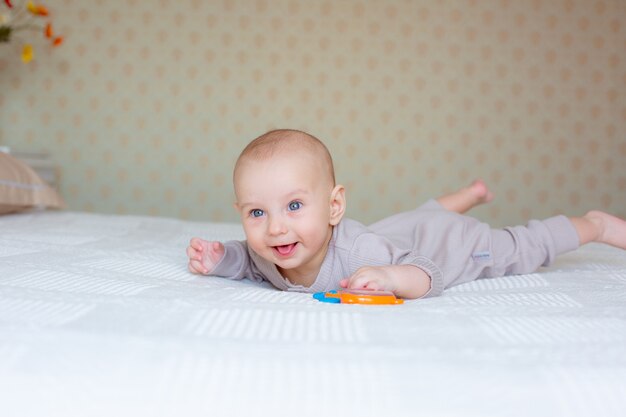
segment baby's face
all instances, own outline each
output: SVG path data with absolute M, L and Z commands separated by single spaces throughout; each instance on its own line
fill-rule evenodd
M 241 216 L 249 247 L 265 259 L 277 265 L 280 272 L 286 276 L 319 270 L 327 250 L 327 246 L 332 234 L 332 226 L 338 222 L 340 218 L 335 218 L 332 205 L 333 183 L 324 173 L 321 164 L 306 152 L 290 155 L 276 155 L 266 160 L 247 160 L 240 167 L 235 178 L 236 206 Z

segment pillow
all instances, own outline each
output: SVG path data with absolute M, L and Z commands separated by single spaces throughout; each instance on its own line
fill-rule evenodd
M 0 214 L 20 211 L 32 208 L 63 208 L 65 203 L 55 190 L 43 181 L 33 169 L 23 162 L 8 154 L 0 152 Z

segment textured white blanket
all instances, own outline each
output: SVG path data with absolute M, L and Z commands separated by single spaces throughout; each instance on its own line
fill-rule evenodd
M 554 265 L 535 274 L 478 281 L 448 290 L 442 297 L 408 302 L 400 306 L 361 306 L 318 303 L 308 294 L 282 293 L 268 286 L 192 275 L 186 269 L 185 247 L 192 235 L 221 240 L 243 238 L 238 225 L 198 223 L 156 218 L 44 212 L 0 217 L 0 415 L 5 416 L 322 416 L 326 415 L 385 416 L 626 416 L 626 252 L 595 244 L 559 258 Z

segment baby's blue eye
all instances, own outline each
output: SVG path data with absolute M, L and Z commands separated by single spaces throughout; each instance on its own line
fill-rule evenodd
M 289 203 L 288 207 L 290 211 L 295 211 L 301 208 L 302 207 L 302 203 L 298 201 L 294 201 Z
M 264 213 L 263 210 L 259 209 L 254 209 L 250 211 L 250 215 L 253 217 L 259 217 L 263 216 Z

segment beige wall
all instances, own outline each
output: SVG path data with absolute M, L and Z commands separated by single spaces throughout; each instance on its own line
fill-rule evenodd
M 497 194 L 496 201 L 474 213 L 496 225 L 563 212 L 579 214 L 595 206 L 626 216 L 626 2 L 622 0 L 349 1 L 273 0 L 228 1 L 49 0 L 57 27 L 68 38 L 62 47 L 50 52 L 40 51 L 37 61 L 22 65 L 16 45 L 0 47 L 0 143 L 22 151 L 48 150 L 62 169 L 62 192 L 71 209 L 111 213 L 149 214 L 208 220 L 234 220 L 230 175 L 235 156 L 248 141 L 272 127 L 303 128 L 324 140 L 334 154 L 339 180 L 348 186 L 349 215 L 365 222 L 412 207 L 427 198 L 463 185 L 482 176 Z

